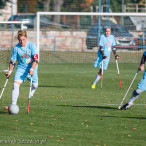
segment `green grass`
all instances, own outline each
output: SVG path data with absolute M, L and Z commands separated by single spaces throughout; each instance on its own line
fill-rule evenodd
M 31 100 L 30 114 L 27 114 L 27 110 L 29 86 L 29 82 L 24 82 L 20 88 L 20 95 L 18 100 L 18 104 L 20 111 L 18 115 L 9 115 L 7 111 L 2 108 L 10 104 L 11 104 L 11 92 L 13 84 L 13 74 L 10 79 L 0 102 L 0 145 L 4 145 L 6 143 L 10 145 L 14 144 L 17 145 L 27 144 L 34 145 L 43 143 L 43 144 L 51 146 L 63 145 L 72 146 L 132 146 L 130 145 L 139 146 L 144 146 L 145 144 L 146 135 L 145 131 L 146 113 L 145 93 L 142 93 L 135 103 L 133 107 L 125 111 L 122 111 L 117 109 L 131 82 L 137 70 L 138 64 L 130 63 L 119 63 L 122 85 L 122 90 L 120 87 L 115 63 L 109 64 L 108 70 L 104 73 L 103 84 L 103 89 L 100 88 L 100 82 L 98 82 L 95 90 L 91 89 L 91 84 L 95 77 L 98 69 L 92 67 L 92 64 L 86 63 L 61 63 L 59 64 L 39 63 L 39 86 L 34 96 Z M 142 73 L 138 73 L 137 77 L 125 100 L 127 102 L 132 92 L 135 88 L 142 76 Z M 2 89 L 6 79 L 4 73 L 0 73 L 1 82 L 0 85 Z

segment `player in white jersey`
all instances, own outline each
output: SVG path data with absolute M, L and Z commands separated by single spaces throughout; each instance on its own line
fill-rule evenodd
M 27 32 L 23 30 L 19 30 L 21 31 L 18 31 L 18 39 L 19 43 L 14 47 L 11 53 L 10 63 L 9 64 L 9 72 L 5 74 L 8 78 L 11 74 L 15 65 L 16 61 L 18 61 L 16 72 L 14 77 L 14 81 L 13 86 L 11 98 L 12 102 L 12 104 L 17 104 L 17 100 L 19 95 L 19 88 L 22 82 L 24 82 L 26 76 L 29 81 L 32 75 L 32 84 L 31 95 L 29 96 L 33 96 L 34 92 L 35 92 L 37 87 L 38 87 L 38 76 L 37 72 L 38 66 L 38 54 L 37 50 L 35 46 L 32 42 L 27 41 Z M 6 107 L 5 107 L 6 109 L 8 108 Z
M 143 91 L 146 91 L 146 68 L 142 78 L 138 84 L 137 87 L 137 89 L 133 91 L 133 92 L 128 102 L 129 103 L 127 103 L 124 105 L 123 106 L 121 109 L 121 110 L 125 110 L 132 106 L 134 101 L 136 100 Z M 146 61 L 146 51 L 145 51 L 142 57 L 141 62 L 139 68 L 140 71 L 144 71 L 144 65 Z
M 102 60 L 103 62 L 103 71 L 105 71 L 107 69 L 109 62 L 111 51 L 112 50 L 114 54 L 116 59 L 120 58 L 119 57 L 116 53 L 116 50 L 115 45 L 116 45 L 114 36 L 112 35 L 111 34 L 111 29 L 107 27 L 105 30 L 105 34 L 101 35 L 99 43 L 98 57 L 97 55 L 96 61 L 95 61 L 93 66 L 95 67 L 99 67 L 100 69 L 96 76 L 95 80 L 93 82 L 91 87 L 94 89 L 95 89 L 96 83 L 100 80 L 102 71 Z

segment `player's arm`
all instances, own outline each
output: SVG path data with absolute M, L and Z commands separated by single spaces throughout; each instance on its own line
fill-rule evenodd
M 32 66 L 29 72 L 31 76 L 32 74 L 33 76 L 33 72 L 35 68 L 38 63 L 38 54 L 35 54 L 31 57 L 33 57 L 32 64 Z
M 119 58 L 119 55 L 117 55 L 116 50 L 116 46 L 112 46 L 112 50 L 116 60 L 117 59 Z
M 103 59 L 106 59 L 108 57 L 104 55 L 104 50 L 102 46 L 98 46 L 100 47 L 100 52 L 102 56 Z
M 141 62 L 139 68 L 140 71 L 144 71 L 144 65 L 146 61 L 146 55 L 144 53 L 141 59 Z
M 15 66 L 16 61 L 11 60 L 9 63 L 9 72 L 6 73 L 6 75 L 8 78 L 11 74 Z

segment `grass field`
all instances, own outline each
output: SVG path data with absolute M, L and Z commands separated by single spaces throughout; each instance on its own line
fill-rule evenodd
M 29 82 L 24 82 L 20 88 L 20 95 L 18 100 L 18 104 L 20 111 L 18 115 L 9 115 L 7 111 L 2 108 L 8 105 L 11 103 L 11 92 L 13 84 L 13 74 L 9 81 L 2 98 L 0 102 L 0 145 L 8 144 L 13 145 L 29 144 L 30 145 L 43 144 L 51 146 L 61 146 L 65 145 L 70 146 L 130 146 L 132 145 L 137 146 L 142 146 L 146 145 L 146 129 L 145 125 L 146 119 L 146 110 L 145 93 L 142 93 L 135 103 L 133 107 L 125 111 L 122 111 L 117 109 L 131 82 L 137 70 L 138 64 L 132 63 L 119 63 L 122 85 L 122 90 L 120 87 L 115 63 L 109 64 L 108 70 L 104 73 L 103 82 L 103 89 L 100 88 L 100 81 L 97 85 L 95 90 L 91 89 L 91 84 L 96 75 L 97 69 L 92 67 L 92 64 L 86 63 L 61 63 L 59 64 L 39 63 L 39 86 L 34 96 L 31 100 L 30 109 L 30 113 L 27 115 L 27 110 L 29 86 Z M 139 72 L 135 81 L 124 102 L 127 102 L 132 92 L 143 75 Z M 6 78 L 4 77 L 4 73 L 0 73 L 1 82 L 0 83 L 0 87 L 2 88 L 5 82 Z

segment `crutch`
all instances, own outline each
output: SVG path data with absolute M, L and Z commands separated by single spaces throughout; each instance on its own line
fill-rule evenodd
M 1 99 L 6 86 L 9 79 L 9 77 L 7 77 L 6 81 L 2 90 L 2 91 L 0 95 L 0 99 Z
M 102 90 L 103 78 L 103 58 L 102 61 L 102 65 L 101 78 L 101 88 Z
M 28 112 L 26 113 L 30 114 L 29 113 L 30 102 L 31 94 L 32 82 L 32 75 L 31 75 L 30 88 L 29 94 L 28 107 Z
M 122 88 L 121 84 L 120 75 L 118 64 L 118 62 L 116 58 L 116 63 L 118 74 L 120 86 L 120 88 Z
M 133 83 L 139 71 L 139 69 L 138 69 L 130 85 L 125 95 L 122 100 L 120 105 L 119 105 L 118 109 L 120 109 L 122 104 L 123 104 L 123 102 L 125 99 Z

